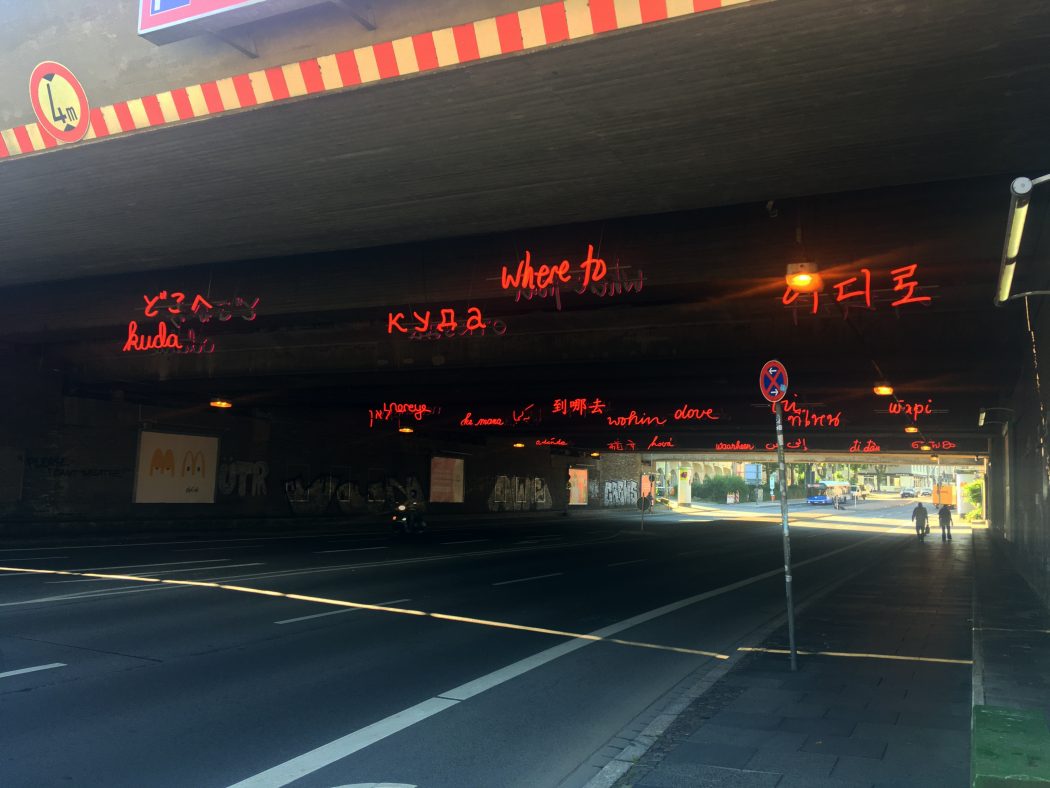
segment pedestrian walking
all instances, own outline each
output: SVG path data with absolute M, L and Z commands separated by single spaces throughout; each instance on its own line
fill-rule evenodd
M 916 532 L 920 541 L 924 541 L 925 535 L 929 532 L 928 513 L 923 504 L 918 502 L 912 512 L 911 517 L 915 524 Z
M 943 504 L 938 512 L 939 522 L 942 532 L 942 541 L 949 541 L 952 539 L 951 532 L 952 518 L 950 506 L 947 504 Z

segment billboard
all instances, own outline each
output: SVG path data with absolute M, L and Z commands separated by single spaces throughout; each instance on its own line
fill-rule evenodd
M 134 491 L 134 503 L 215 503 L 219 438 L 210 436 L 144 431 L 140 432 Z
M 429 502 L 434 503 L 464 503 L 464 459 L 435 456 L 431 460 L 430 491 Z
M 568 486 L 569 498 L 568 503 L 572 506 L 586 506 L 588 503 L 588 470 L 585 468 L 570 468 Z

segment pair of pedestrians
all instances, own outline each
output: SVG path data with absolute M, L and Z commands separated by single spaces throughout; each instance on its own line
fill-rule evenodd
M 918 502 L 912 513 L 911 517 L 915 524 L 917 534 L 920 541 L 924 541 L 925 535 L 930 532 L 928 512 L 922 503 Z M 949 505 L 943 504 L 937 513 L 942 533 L 942 541 L 952 541 L 951 531 L 952 517 Z

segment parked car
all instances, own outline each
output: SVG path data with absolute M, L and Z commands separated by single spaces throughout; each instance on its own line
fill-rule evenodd
M 912 498 L 916 497 L 916 490 L 913 488 L 902 488 L 900 492 L 900 498 Z
M 918 495 L 925 496 L 932 496 L 932 488 L 921 488 Z

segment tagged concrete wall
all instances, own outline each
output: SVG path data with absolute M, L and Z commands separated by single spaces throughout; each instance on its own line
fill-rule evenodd
M 229 31 L 231 37 L 254 47 L 259 57 L 252 59 L 210 34 L 159 46 L 140 37 L 137 32 L 137 2 L 133 0 L 34 0 L 30 2 L 3 1 L 0 5 L 0 71 L 5 77 L 0 83 L 0 129 L 34 120 L 26 86 L 32 69 L 42 60 L 57 60 L 70 68 L 83 84 L 91 106 L 99 106 L 192 84 L 261 69 L 479 19 L 537 5 L 526 0 L 388 0 L 348 3 L 373 19 L 378 29 L 369 32 L 339 2 L 324 3 Z

